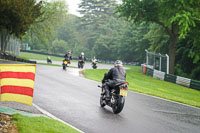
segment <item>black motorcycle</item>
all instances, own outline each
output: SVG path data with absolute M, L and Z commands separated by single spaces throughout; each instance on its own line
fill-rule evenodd
M 47 59 L 47 63 L 48 63 L 52 64 L 52 60 L 48 58 Z
M 100 98 L 100 106 L 103 107 L 107 105 L 111 107 L 114 113 L 117 114 L 121 112 L 124 106 L 125 102 L 125 96 L 127 96 L 128 88 L 128 82 L 122 82 L 124 83 L 119 83 L 113 88 L 111 88 L 110 94 L 111 98 L 110 100 L 106 100 L 105 91 L 103 87 L 101 86 L 97 86 L 103 89 L 102 90 Z
M 97 69 L 97 63 L 96 62 L 92 62 L 92 67 L 93 69 Z
M 81 70 L 84 66 L 84 61 L 83 60 L 79 60 L 78 63 L 78 68 L 81 68 Z

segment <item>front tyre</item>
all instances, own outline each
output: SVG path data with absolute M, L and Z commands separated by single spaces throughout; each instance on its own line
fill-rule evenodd
M 78 62 L 78 68 L 81 68 L 80 62 Z
M 107 104 L 104 103 L 103 96 L 104 95 L 101 95 L 100 98 L 100 106 L 103 107 Z
M 84 65 L 84 63 L 81 63 L 81 69 L 83 69 Z
M 112 108 L 112 109 L 115 115 L 116 114 L 117 114 L 121 112 L 124 106 L 125 100 L 125 98 L 124 97 L 119 95 L 119 98 L 115 100 L 118 100 L 115 102 L 117 102 Z
M 64 64 L 63 66 L 63 70 L 66 70 L 66 66 Z

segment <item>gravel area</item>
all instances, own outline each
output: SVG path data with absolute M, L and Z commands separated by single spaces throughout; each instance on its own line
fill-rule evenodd
M 0 133 L 18 133 L 17 127 L 12 117 L 12 116 L 6 114 L 0 113 Z

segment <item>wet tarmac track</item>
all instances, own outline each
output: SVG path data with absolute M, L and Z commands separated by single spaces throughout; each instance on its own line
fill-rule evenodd
M 63 71 L 60 67 L 47 66 L 37 65 L 36 77 L 34 94 L 34 98 L 33 102 L 42 108 L 61 119 L 78 128 L 87 133 L 200 133 L 200 109 L 160 99 L 129 91 L 126 100 L 125 106 L 122 112 L 117 115 L 113 114 L 111 108 L 107 107 L 101 108 L 99 104 L 100 89 L 96 86 L 100 84 L 100 83 L 80 77 L 76 74 L 72 73 L 77 73 L 77 69 L 68 69 L 67 71 Z

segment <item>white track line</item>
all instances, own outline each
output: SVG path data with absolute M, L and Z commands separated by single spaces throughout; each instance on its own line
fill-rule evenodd
M 58 118 L 45 110 L 41 108 L 35 104 L 33 102 L 33 106 L 39 110 L 41 112 L 49 117 L 59 121 L 73 128 L 82 133 L 85 133 L 79 129 L 64 121 Z

